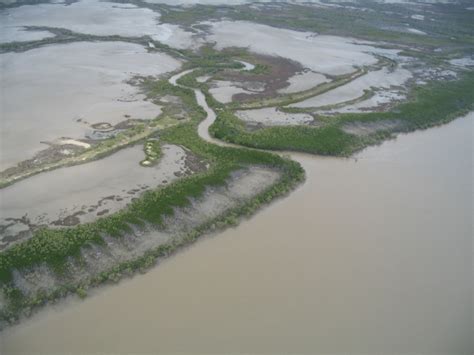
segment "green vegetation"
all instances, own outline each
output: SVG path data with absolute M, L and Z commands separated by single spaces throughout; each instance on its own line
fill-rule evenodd
M 198 67 L 201 68 L 208 68 L 212 70 L 225 68 L 238 69 L 243 68 L 243 64 L 236 61 L 236 58 L 247 55 L 247 50 L 240 48 L 235 48 L 219 51 L 214 48 L 214 45 L 205 45 L 200 48 L 198 53 L 189 52 L 187 55 L 189 60 L 187 67 L 192 68 Z
M 352 122 L 401 121 L 403 123 L 396 131 L 409 131 L 445 123 L 474 108 L 474 73 L 466 72 L 460 80 L 449 82 L 434 82 L 427 86 L 414 88 L 411 101 L 398 105 L 392 112 L 373 113 L 343 114 L 323 120 L 326 124 L 322 127 L 301 126 L 285 127 L 270 127 L 251 132 L 247 131 L 244 123 L 235 116 L 231 110 L 220 110 L 215 122 L 210 128 L 211 133 L 217 138 L 228 142 L 250 147 L 264 149 L 301 151 L 316 154 L 327 155 L 346 156 L 370 144 L 374 144 L 387 137 L 387 132 L 377 133 L 364 137 L 357 136 L 344 132 L 342 128 L 344 124 Z
M 332 81 L 320 84 L 313 88 L 295 93 L 287 94 L 283 94 L 266 99 L 262 99 L 253 101 L 247 101 L 242 103 L 234 102 L 228 105 L 230 109 L 237 110 L 255 109 L 269 107 L 289 105 L 324 93 L 347 83 L 367 73 L 367 68 L 357 69 L 354 73 L 339 76 Z
M 165 104 L 162 114 L 156 118 L 145 122 L 136 124 L 132 127 L 110 138 L 106 139 L 75 155 L 69 156 L 55 161 L 36 164 L 29 166 L 25 169 L 19 168 L 13 168 L 3 171 L 0 175 L 0 189 L 29 177 L 41 173 L 64 167 L 77 165 L 103 158 L 119 150 L 139 142 L 156 133 L 160 130 L 177 124 L 179 122 L 170 116 L 169 105 Z
M 322 34 L 348 36 L 366 40 L 383 41 L 403 45 L 415 46 L 429 50 L 434 55 L 433 49 L 441 46 L 452 47 L 463 47 L 467 44 L 474 45 L 474 25 L 472 19 L 472 14 L 464 10 L 467 4 L 454 4 L 444 5 L 440 4 L 431 7 L 430 17 L 434 21 L 422 21 L 411 19 L 413 8 L 404 4 L 381 4 L 368 0 L 363 0 L 350 3 L 350 8 L 338 7 L 318 7 L 316 11 L 312 6 L 300 4 L 289 4 L 281 3 L 272 7 L 266 6 L 256 7 L 251 5 L 231 6 L 194 6 L 184 10 L 171 6 L 146 4 L 140 1 L 136 1 L 136 5 L 156 9 L 162 13 L 161 21 L 189 27 L 201 21 L 229 19 L 256 22 L 276 27 L 315 32 Z M 430 34 L 430 36 L 415 34 L 406 31 L 407 23 L 411 26 Z M 367 8 L 376 11 L 367 11 Z
M 368 90 L 364 88 L 363 95 L 352 100 L 344 101 L 339 103 L 321 106 L 318 106 L 317 109 L 314 107 L 282 107 L 278 108 L 283 112 L 290 113 L 307 113 L 312 114 L 316 111 L 323 111 L 340 108 L 350 105 L 353 105 L 371 98 L 375 95 L 375 90 L 373 89 Z
M 167 79 L 158 80 L 148 77 L 137 77 L 130 82 L 134 85 L 139 85 L 146 94 L 148 99 L 154 100 L 163 107 L 161 115 L 152 120 L 137 124 L 111 138 L 107 139 L 76 155 L 66 157 L 57 161 L 31 165 L 26 169 L 8 169 L 0 174 L 0 188 L 2 188 L 37 174 L 63 167 L 76 165 L 102 158 L 112 153 L 149 137 L 161 130 L 178 123 L 177 117 L 179 112 L 183 116 L 179 119 L 205 115 L 202 109 L 195 101 L 193 90 L 177 87 L 169 83 Z M 204 46 L 199 54 L 182 50 L 175 50 L 168 46 L 152 40 L 148 37 L 133 38 L 117 36 L 103 36 L 85 35 L 63 29 L 44 27 L 30 27 L 30 29 L 41 30 L 48 30 L 56 34 L 56 37 L 44 40 L 60 44 L 63 38 L 66 42 L 83 41 L 123 41 L 135 43 L 146 46 L 150 43 L 154 43 L 156 48 L 151 50 L 159 50 L 175 56 L 188 58 L 187 67 L 196 67 L 200 65 L 209 66 L 190 74 L 189 76 L 202 72 L 207 73 L 214 73 L 227 68 L 241 69 L 242 64 L 235 61 L 235 56 L 246 56 L 247 51 L 239 49 L 230 50 L 219 52 L 211 46 Z M 0 44 L 0 51 L 21 51 L 30 49 L 28 42 L 16 42 L 12 43 Z M 176 96 L 180 102 L 179 104 L 162 101 L 158 98 L 166 95 Z M 34 41 L 30 43 L 34 47 L 48 44 L 51 42 Z M 184 86 L 196 87 L 200 86 L 189 82 L 183 82 Z
M 348 155 L 359 142 L 356 138 L 331 125 L 321 128 L 314 128 L 302 126 L 282 127 L 273 127 L 263 128 L 253 132 L 246 131 L 244 123 L 229 111 L 224 111 L 219 114 L 217 120 L 210 128 L 210 132 L 216 137 L 225 141 L 250 147 L 262 149 L 300 151 L 325 155 Z
M 50 3 L 50 1 L 48 0 L 17 0 L 13 2 L 6 1 L 0 2 L 0 10 L 5 9 L 17 7 L 27 5 L 35 5 L 45 3 Z M 67 0 L 66 3 L 70 3 L 76 1 L 74 0 Z
M 233 114 L 236 110 L 279 106 L 285 112 L 307 112 L 311 110 L 282 107 L 323 93 L 349 82 L 375 68 L 394 64 L 383 57 L 375 67 L 358 69 L 355 73 L 344 75 L 305 91 L 241 103 L 221 104 L 210 95 L 208 84 L 196 81 L 199 76 L 209 75 L 215 77 L 225 70 L 240 70 L 243 66 L 238 60 L 252 60 L 251 55 L 244 49 L 217 50 L 211 45 L 203 47 L 197 52 L 172 48 L 146 37 L 99 36 L 79 34 L 68 30 L 34 26 L 30 30 L 45 30 L 54 33 L 55 37 L 37 41 L 0 44 L 0 52 L 23 51 L 53 43 L 68 43 L 76 41 L 124 41 L 143 45 L 150 51 L 160 51 L 185 60 L 184 69 L 195 69 L 178 80 L 179 86 L 171 85 L 167 79 L 137 78 L 139 84 L 148 99 L 163 106 L 163 113 L 156 119 L 133 127 L 68 160 L 40 167 L 18 177 L 0 181 L 0 187 L 36 173 L 67 165 L 77 164 L 102 157 L 130 144 L 143 141 L 146 158 L 140 163 L 145 166 L 156 164 L 161 156 L 161 143 L 181 145 L 211 164 L 208 170 L 178 180 L 169 185 L 145 192 L 121 211 L 101 218 L 93 222 L 60 229 L 44 228 L 35 231 L 32 238 L 19 243 L 0 253 L 0 287 L 8 305 L 0 310 L 0 320 L 11 321 L 45 303 L 72 293 L 85 298 L 89 288 L 105 282 L 115 282 L 123 276 L 148 269 L 159 258 L 168 256 L 179 248 L 192 242 L 204 233 L 236 224 L 240 217 L 250 215 L 262 205 L 288 192 L 304 179 L 304 171 L 298 163 L 271 153 L 253 149 L 222 147 L 205 142 L 197 134 L 197 127 L 206 112 L 197 104 L 193 88 L 198 88 L 205 94 L 207 103 L 218 115 L 210 131 L 217 138 L 246 147 L 275 150 L 291 150 L 331 156 L 346 156 L 368 145 L 377 143 L 397 132 L 429 127 L 446 122 L 474 108 L 474 73 L 467 72 L 457 81 L 439 82 L 413 89 L 409 101 L 399 105 L 389 112 L 375 113 L 341 114 L 333 117 L 317 117 L 322 126 L 269 127 L 251 131 Z M 465 15 L 446 8 L 448 21 L 433 12 L 434 21 L 424 21 L 420 28 L 436 35 L 427 37 L 382 29 L 404 25 L 411 12 L 393 4 L 392 14 L 381 11 L 378 19 L 369 11 L 350 11 L 346 9 L 321 8 L 310 12 L 306 6 L 282 4 L 260 9 L 246 5 L 231 7 L 196 6 L 184 9 L 132 0 L 135 5 L 160 10 L 162 21 L 189 26 L 203 20 L 226 18 L 258 22 L 274 26 L 375 40 L 384 40 L 414 47 L 403 47 L 406 54 L 439 64 L 448 54 L 435 54 L 434 49 L 444 44 L 451 53 L 464 53 L 474 44 L 472 26 Z M 208 187 L 224 185 L 235 170 L 254 165 L 270 167 L 281 172 L 278 182 L 249 200 L 198 226 L 187 234 L 159 246 L 132 260 L 121 262 L 83 282 L 77 283 L 69 282 L 68 259 L 81 260 L 81 252 L 92 245 L 105 247 L 104 237 L 123 238 L 134 229 L 149 227 L 163 228 L 165 218 L 173 215 L 175 208 L 188 206 L 193 198 L 201 198 Z M 41 265 L 46 266 L 58 274 L 64 282 L 58 287 L 30 295 L 23 294 L 13 281 L 14 270 L 31 270 Z M 402 122 L 396 127 L 361 136 L 347 133 L 344 126 L 353 123 L 375 123 L 379 122 Z M 271 68 L 258 62 L 254 68 L 244 75 L 267 75 Z M 379 5 L 362 1 L 354 7 Z M 362 98 L 368 98 L 373 92 L 367 91 Z
M 75 291 L 82 298 L 86 288 L 115 278 L 125 270 L 135 271 L 153 265 L 157 257 L 166 256 L 181 246 L 194 240 L 208 230 L 235 224 L 239 217 L 253 213 L 260 205 L 286 193 L 304 178 L 304 172 L 298 163 L 281 158 L 273 154 L 244 149 L 223 148 L 203 142 L 197 135 L 195 124 L 184 124 L 167 130 L 161 138 L 168 143 L 180 144 L 204 156 L 213 162 L 211 169 L 205 173 L 185 178 L 163 188 L 147 192 L 125 209 L 113 215 L 102 218 L 95 222 L 59 230 L 43 229 L 35 233 L 34 237 L 8 249 L 0 255 L 0 279 L 4 290 L 14 289 L 16 292 L 4 292 L 10 300 L 14 299 L 4 317 L 15 318 L 23 310 Z M 69 256 L 79 255 L 81 249 L 93 244 L 103 245 L 103 234 L 119 238 L 130 231 L 130 225 L 141 226 L 145 223 L 160 227 L 164 217 L 173 214 L 173 208 L 187 206 L 190 202 L 190 198 L 199 198 L 208 186 L 215 186 L 224 184 L 232 171 L 251 164 L 257 164 L 279 169 L 282 175 L 278 183 L 252 199 L 215 219 L 208 221 L 185 237 L 182 241 L 163 245 L 146 253 L 143 257 L 116 266 L 111 270 L 101 273 L 87 284 L 73 285 L 67 284 L 46 294 L 41 294 L 30 297 L 20 296 L 11 282 L 11 270 L 29 268 L 44 263 L 60 273 L 64 273 L 66 262 Z
M 267 74 L 270 72 L 270 68 L 269 66 L 265 64 L 257 63 L 254 68 L 248 71 L 247 72 L 252 75 L 260 75 Z
M 288 94 L 280 94 L 269 98 L 250 101 L 246 101 L 242 103 L 237 102 L 233 102 L 227 105 L 228 108 L 232 110 L 239 110 L 254 109 L 277 106 L 282 107 L 308 99 L 315 96 L 320 95 L 352 81 L 364 75 L 370 71 L 378 70 L 384 67 L 391 69 L 395 68 L 396 64 L 394 61 L 386 57 L 377 56 L 378 62 L 373 65 L 360 68 L 351 73 L 331 77 L 331 81 L 322 83 L 310 89 Z
M 170 91 L 191 106 L 190 110 L 193 114 L 193 120 L 161 131 L 159 141 L 184 146 L 209 161 L 211 165 L 208 171 L 181 179 L 165 187 L 145 192 L 141 197 L 122 210 L 112 215 L 101 218 L 94 222 L 61 229 L 52 229 L 46 228 L 36 231 L 32 238 L 13 246 L 0 254 L 0 281 L 4 294 L 9 299 L 8 307 L 0 317 L 4 319 L 15 319 L 26 309 L 31 309 L 69 293 L 76 293 L 81 297 L 85 296 L 87 288 L 105 281 L 116 280 L 127 270 L 131 272 L 148 267 L 154 263 L 157 257 L 166 256 L 181 246 L 192 241 L 209 229 L 222 228 L 227 225 L 235 224 L 239 217 L 253 213 L 260 205 L 286 193 L 304 178 L 304 172 L 299 164 L 270 153 L 246 149 L 224 148 L 204 142 L 197 134 L 197 125 L 204 117 L 204 112 L 191 95 L 192 90 L 173 86 L 169 87 L 166 81 L 144 82 L 150 99 Z M 103 245 L 105 235 L 120 238 L 131 232 L 131 226 L 138 228 L 146 224 L 161 228 L 164 217 L 174 214 L 174 208 L 187 206 L 190 202 L 190 198 L 199 198 L 209 186 L 224 185 L 232 172 L 248 165 L 262 165 L 280 170 L 281 177 L 277 183 L 245 203 L 198 227 L 182 240 L 163 245 L 148 252 L 142 257 L 126 262 L 96 276 L 86 284 L 73 284 L 67 283 L 49 292 L 28 296 L 22 295 L 12 282 L 12 271 L 32 268 L 39 265 L 47 265 L 61 275 L 67 275 L 67 261 L 71 256 L 80 257 L 81 250 L 93 244 Z
M 47 45 L 56 44 L 63 44 L 77 42 L 126 42 L 141 45 L 150 52 L 159 51 L 181 59 L 187 59 L 188 56 L 192 56 L 193 52 L 174 48 L 155 40 L 148 36 L 134 37 L 129 37 L 117 35 L 98 35 L 79 33 L 64 28 L 60 28 L 45 26 L 26 26 L 24 30 L 31 31 L 46 31 L 54 34 L 54 37 L 50 37 L 39 40 L 16 42 L 0 43 L 0 53 L 13 52 L 22 52 Z
M 161 147 L 158 140 L 154 139 L 150 139 L 145 142 L 144 147 L 144 151 L 146 158 L 140 162 L 140 166 L 141 165 L 145 167 L 149 167 L 155 165 L 159 160 L 159 159 L 162 155 Z

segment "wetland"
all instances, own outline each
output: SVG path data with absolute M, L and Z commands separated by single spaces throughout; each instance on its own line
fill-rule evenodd
M 440 353 L 469 354 L 473 346 L 469 336 L 472 326 L 472 155 L 474 95 L 474 32 L 465 0 L 448 5 L 414 0 L 403 4 L 381 1 L 246 2 L 175 2 L 138 0 L 50 2 L 31 3 L 27 0 L 0 4 L 1 121 L 0 216 L 0 349 L 8 354 L 125 352 L 200 353 Z M 122 314 L 112 307 L 119 307 L 130 321 L 119 321 Z M 357 19 L 351 28 L 343 23 Z

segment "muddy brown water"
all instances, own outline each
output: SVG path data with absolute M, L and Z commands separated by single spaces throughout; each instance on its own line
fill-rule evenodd
M 151 75 L 155 76 L 178 69 L 180 62 L 163 53 L 148 53 L 145 48 L 135 44 L 120 42 L 104 42 L 98 43 L 78 42 L 37 48 L 23 53 L 0 53 L 0 65 L 2 76 L 0 87 L 0 117 L 2 121 L 0 128 L 0 171 L 13 166 L 21 161 L 32 158 L 36 153 L 49 147 L 44 142 L 54 142 L 62 137 L 80 139 L 92 132 L 91 125 L 104 122 L 114 125 L 127 119 L 126 115 L 139 119 L 151 119 L 160 114 L 162 108 L 144 100 L 144 95 L 139 93 L 137 88 L 125 83 L 134 75 Z
M 140 167 L 139 162 L 145 158 L 142 145 L 136 145 L 122 150 L 102 159 L 70 167 L 54 170 L 36 175 L 0 190 L 0 250 L 10 244 L 12 240 L 16 241 L 28 237 L 22 231 L 32 231 L 42 226 L 67 225 L 90 222 L 103 215 L 115 212 L 122 209 L 146 190 L 170 183 L 188 170 L 185 159 L 188 154 L 183 148 L 175 145 L 163 145 L 163 155 L 158 164 L 152 167 Z M 67 223 L 68 219 L 75 222 Z
M 315 354 L 326 353 L 429 354 L 473 354 L 472 293 L 473 267 L 472 225 L 473 207 L 473 113 L 445 126 L 401 136 L 378 147 L 369 148 L 352 159 L 326 159 L 304 156 L 295 156 L 307 170 L 307 181 L 291 195 L 274 203 L 237 227 L 204 239 L 174 256 L 146 274 L 100 290 L 84 301 L 69 300 L 66 304 L 45 310 L 1 335 L 1 354 L 128 354 L 132 353 L 195 354 Z

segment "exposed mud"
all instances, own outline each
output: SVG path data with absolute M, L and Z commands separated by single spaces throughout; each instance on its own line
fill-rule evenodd
M 464 68 L 473 67 L 474 67 L 474 57 L 463 57 L 465 58 L 461 58 L 453 59 L 449 61 L 452 65 Z
M 155 167 L 141 168 L 138 163 L 144 156 L 142 145 L 127 148 L 104 159 L 64 169 L 59 169 L 36 176 L 0 190 L 1 203 L 0 210 L 0 249 L 4 249 L 16 241 L 25 239 L 40 227 L 56 227 L 69 226 L 92 221 L 101 216 L 109 214 L 123 208 L 135 198 L 139 197 L 146 190 L 170 183 L 180 177 L 204 171 L 207 163 L 182 147 L 170 145 L 163 145 L 163 156 Z
M 230 100 L 226 99 L 227 102 L 234 101 L 243 102 L 256 99 L 272 97 L 278 94 L 278 91 L 287 87 L 290 85 L 289 79 L 298 73 L 303 72 L 303 67 L 297 62 L 281 57 L 253 54 L 255 63 L 265 66 L 266 72 L 259 74 L 250 74 L 245 71 L 228 70 L 223 73 L 219 74 L 219 77 L 228 82 L 227 86 L 238 88 L 235 92 L 231 92 Z
M 260 126 L 287 126 L 307 124 L 313 123 L 314 119 L 311 115 L 304 113 L 286 113 L 281 111 L 274 107 L 268 108 L 250 110 L 236 111 L 236 115 L 250 127 Z
M 322 74 L 314 72 L 309 70 L 306 70 L 293 76 L 288 79 L 289 86 L 279 90 L 278 92 L 284 94 L 293 93 L 308 90 L 316 86 L 325 82 L 330 81 L 330 79 Z
M 0 172 L 0 179 L 6 180 L 27 174 L 32 171 L 39 170 L 47 166 L 60 163 L 65 159 L 79 156 L 88 150 L 95 147 L 102 141 L 116 136 L 120 133 L 132 128 L 144 122 L 144 120 L 134 119 L 127 119 L 114 125 L 107 122 L 102 122 L 90 125 L 91 129 L 86 132 L 83 139 L 62 138 L 47 142 L 45 141 L 40 142 L 48 148 L 39 151 L 31 158 L 20 162 L 16 165 L 8 168 Z M 87 123 L 79 119 L 78 122 Z
M 24 294 L 30 296 L 42 291 L 46 292 L 65 284 L 83 283 L 102 272 L 107 271 L 117 264 L 140 257 L 147 251 L 175 239 L 178 240 L 194 228 L 238 206 L 272 185 L 279 179 L 280 173 L 276 170 L 258 166 L 250 166 L 234 172 L 229 179 L 226 185 L 214 188 L 208 188 L 201 198 L 193 199 L 188 207 L 176 208 L 173 215 L 165 218 L 163 227 L 158 230 L 149 226 L 134 231 L 120 238 L 104 237 L 104 245 L 100 246 L 96 245 L 85 247 L 81 250 L 80 258 L 70 258 L 64 272 L 59 275 L 45 265 L 26 270 L 14 271 L 14 284 L 21 289 Z
M 336 88 L 325 93 L 295 104 L 291 105 L 293 107 L 301 107 L 305 108 L 310 107 L 321 107 L 340 104 L 347 101 L 351 101 L 363 96 L 366 91 L 374 88 L 383 89 L 390 89 L 394 87 L 401 88 L 397 91 L 403 92 L 404 84 L 413 76 L 408 70 L 399 67 L 394 70 L 386 67 L 379 70 L 372 71 L 342 86 Z
M 365 136 L 369 135 L 373 133 L 384 131 L 390 131 L 402 128 L 403 124 L 400 120 L 381 120 L 383 121 L 366 122 L 356 121 L 344 124 L 341 128 L 344 132 L 358 136 Z
M 9 9 L 0 13 L 0 33 L 5 31 L 10 35 L 0 37 L 5 42 L 24 39 L 31 40 L 33 35 L 37 39 L 44 38 L 49 35 L 43 31 L 35 31 L 28 34 L 24 34 L 23 27 L 28 26 L 47 26 L 68 29 L 80 33 L 96 35 L 118 35 L 132 37 L 149 36 L 153 39 L 180 48 L 187 48 L 196 44 L 193 33 L 183 30 L 180 26 L 169 24 L 163 24 L 159 22 L 160 13 L 145 8 L 141 8 L 131 4 L 124 4 L 93 0 L 82 0 L 68 4 L 51 3 L 21 6 L 16 8 Z
M 74 156 L 78 155 L 86 150 L 85 148 L 77 145 L 65 144 L 52 144 L 47 148 L 40 151 L 31 158 L 21 162 L 15 166 L 6 169 L 0 173 L 0 177 L 6 179 L 13 176 L 20 175 L 25 172 L 45 165 L 55 163 L 60 161 L 66 157 Z
M 15 27 L 0 26 L 0 43 L 13 42 L 18 42 L 35 41 L 47 38 L 55 37 L 53 36 L 55 35 L 48 31 L 30 31 L 23 29 L 18 29 L 15 25 Z
M 242 83 L 223 80 L 212 80 L 209 91 L 214 98 L 218 101 L 222 103 L 229 103 L 233 101 L 233 97 L 242 93 L 247 94 L 252 94 L 252 92 L 244 88 L 246 84 Z
M 264 55 L 284 57 L 299 63 L 305 68 L 327 75 L 341 75 L 353 72 L 357 66 L 372 65 L 378 62 L 375 54 L 384 55 L 396 55 L 398 51 L 389 49 L 375 48 L 374 43 L 358 41 L 354 39 L 334 36 L 321 35 L 311 32 L 295 31 L 242 21 L 220 21 L 208 23 L 211 27 L 207 40 L 217 42 L 217 49 L 232 47 L 246 47 L 253 52 Z
M 96 353 L 211 354 L 240 354 L 245 347 L 247 353 L 264 354 L 378 354 L 435 353 L 468 355 L 472 353 L 472 213 L 472 135 L 474 114 L 469 118 L 459 119 L 445 126 L 401 136 L 380 146 L 369 148 L 357 155 L 358 160 L 296 156 L 307 172 L 307 182 L 288 197 L 273 204 L 251 219 L 214 237 L 206 238 L 145 274 L 93 293 L 84 301 L 70 300 L 47 310 L 23 323 L 6 330 L 0 335 L 5 354 L 92 354 Z
M 52 142 L 62 137 L 70 137 L 81 140 L 93 131 L 92 125 L 106 122 L 114 126 L 128 118 L 152 120 L 160 114 L 162 108 L 145 99 L 138 89 L 127 82 L 135 75 L 149 75 L 156 76 L 179 68 L 181 62 L 165 54 L 159 53 L 147 53 L 143 46 L 121 42 L 105 42 L 97 43 L 81 42 L 62 45 L 54 45 L 35 49 L 22 53 L 8 53 L 0 54 L 2 65 L 2 86 L 9 89 L 2 91 L 0 102 L 4 119 L 2 123 L 2 153 L 0 157 L 0 169 L 4 170 L 32 157 L 46 147 L 40 142 Z

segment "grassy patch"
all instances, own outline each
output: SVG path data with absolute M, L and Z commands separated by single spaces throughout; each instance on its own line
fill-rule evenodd
M 150 139 L 145 142 L 144 147 L 144 151 L 146 158 L 140 162 L 140 166 L 141 165 L 145 167 L 150 167 L 154 165 L 158 162 L 162 155 L 161 147 L 159 141 L 155 139 Z
M 400 120 L 404 131 L 408 131 L 429 127 L 447 122 L 464 113 L 474 108 L 474 73 L 466 72 L 460 80 L 449 82 L 434 82 L 426 86 L 418 87 L 413 90 L 411 100 L 395 107 L 391 112 L 381 113 L 364 113 L 344 114 L 325 120 L 326 126 L 316 128 L 308 126 L 288 127 L 273 127 L 263 128 L 253 132 L 248 132 L 243 122 L 236 117 L 230 110 L 220 110 L 216 121 L 210 128 L 212 134 L 217 138 L 233 143 L 255 148 L 278 150 L 292 150 L 324 155 L 346 156 L 370 144 L 376 143 L 382 138 L 386 138 L 386 134 L 374 134 L 367 137 L 360 137 L 346 133 L 341 128 L 344 123 L 358 121 Z
M 437 82 L 414 90 L 410 101 L 399 105 L 392 112 L 345 114 L 321 119 L 323 126 L 269 127 L 250 132 L 245 129 L 245 124 L 234 115 L 234 110 L 288 105 L 322 93 L 344 84 L 365 73 L 367 67 L 306 91 L 238 104 L 222 105 L 209 94 L 208 85 L 198 82 L 196 78 L 203 75 L 215 75 L 225 69 L 242 69 L 242 64 L 235 61 L 250 56 L 245 49 L 215 50 L 214 46 L 205 46 L 198 52 L 175 49 L 146 37 L 130 38 L 115 36 L 98 36 L 78 34 L 64 29 L 34 28 L 53 32 L 56 37 L 30 42 L 0 44 L 0 52 L 21 51 L 53 43 L 67 43 L 75 41 L 127 41 L 145 46 L 151 51 L 158 50 L 186 60 L 185 69 L 196 68 L 196 70 L 180 78 L 178 83 L 189 88 L 171 85 L 166 79 L 141 78 L 140 84 L 148 99 L 159 102 L 166 95 L 178 97 L 177 102 L 164 107 L 161 119 L 152 121 L 150 126 L 140 125 L 96 146 L 95 155 L 83 157 L 89 159 L 100 157 L 133 142 L 147 139 L 145 146 L 146 162 L 156 163 L 161 155 L 160 143 L 180 144 L 210 163 L 210 170 L 175 181 L 169 185 L 146 192 L 124 209 L 94 222 L 61 229 L 45 228 L 35 231 L 32 238 L 19 243 L 0 253 L 0 286 L 8 303 L 0 315 L 0 320 L 15 319 L 20 313 L 70 293 L 85 297 L 89 287 L 108 281 L 116 281 L 123 275 L 146 269 L 155 263 L 156 259 L 168 255 L 181 246 L 191 242 L 207 231 L 235 224 L 240 217 L 250 215 L 263 204 L 289 191 L 304 178 L 304 172 L 299 164 L 270 153 L 244 148 L 240 149 L 216 146 L 200 139 L 196 132 L 198 124 L 205 116 L 204 109 L 197 104 L 192 88 L 202 89 L 208 103 L 218 114 L 217 120 L 211 127 L 211 133 L 222 140 L 254 148 L 277 150 L 292 150 L 332 156 L 346 156 L 370 144 L 377 143 L 391 135 L 390 131 L 376 133 L 363 137 L 347 133 L 341 128 L 349 122 L 402 121 L 401 129 L 408 131 L 444 123 L 474 108 L 474 73 L 466 73 L 460 80 L 453 82 Z M 132 228 L 147 224 L 160 228 L 166 216 L 172 216 L 175 208 L 189 205 L 190 199 L 201 197 L 208 186 L 222 186 L 234 170 L 251 165 L 259 165 L 278 169 L 282 176 L 277 183 L 248 201 L 197 227 L 182 239 L 162 245 L 133 260 L 120 263 L 88 280 L 86 284 L 70 284 L 66 282 L 60 287 L 26 297 L 12 282 L 13 270 L 27 270 L 44 264 L 65 277 L 66 261 L 71 257 L 80 258 L 81 250 L 93 244 L 104 245 L 104 235 L 119 238 L 130 232 Z M 172 7 L 145 3 L 139 0 L 131 0 L 136 5 L 162 10 L 162 21 L 191 25 L 200 20 L 225 17 L 237 20 L 248 20 L 274 26 L 315 31 L 328 34 L 348 35 L 371 40 L 384 40 L 421 47 L 422 51 L 406 49 L 406 53 L 428 59 L 432 49 L 441 45 L 457 46 L 472 43 L 472 24 L 468 24 L 464 15 L 448 11 L 450 19 L 459 18 L 462 22 L 446 29 L 438 29 L 438 35 L 426 37 L 380 29 L 379 23 L 389 26 L 399 26 L 411 12 L 400 17 L 385 15 L 374 19 L 373 14 L 336 9 L 319 9 L 310 12 L 307 6 L 280 4 L 284 11 L 275 7 L 257 10 L 248 6 L 229 7 L 225 6 L 216 7 L 198 6 L 178 10 Z M 258 64 L 245 75 L 267 74 L 269 68 Z M 189 119 L 185 122 L 178 123 L 170 118 L 183 109 Z M 446 41 L 448 32 L 457 37 Z M 150 138 L 159 132 L 159 142 Z M 150 48 L 147 43 L 152 43 L 156 48 Z M 440 19 L 439 26 L 446 24 Z M 404 11 L 398 7 L 393 10 Z
M 257 63 L 253 69 L 247 71 L 249 74 L 254 75 L 261 75 L 268 74 L 270 71 L 270 66 L 269 66 L 265 64 Z
M 256 22 L 276 27 L 315 32 L 323 34 L 346 36 L 375 41 L 384 41 L 404 45 L 415 46 L 430 50 L 443 46 L 449 47 L 469 44 L 474 45 L 474 27 L 471 14 L 465 10 L 466 4 L 434 5 L 430 7 L 429 15 L 425 21 L 412 20 L 413 8 L 404 4 L 380 4 L 370 0 L 351 2 L 349 8 L 333 7 L 315 7 L 308 5 L 284 4 L 257 7 L 248 5 L 236 6 L 206 6 L 200 5 L 184 9 L 162 5 L 157 8 L 162 14 L 161 21 L 178 24 L 189 27 L 193 24 L 203 21 L 229 19 Z M 408 25 L 430 34 L 425 36 L 405 31 Z
M 333 81 L 320 84 L 313 88 L 295 93 L 286 94 L 282 94 L 269 98 L 245 102 L 243 103 L 233 102 L 228 105 L 229 109 L 238 110 L 254 109 L 278 106 L 284 106 L 305 100 L 314 96 L 319 95 L 345 84 L 365 74 L 368 70 L 364 69 L 359 69 L 355 72 L 350 74 L 340 76 L 334 79 Z
M 304 171 L 298 163 L 280 157 L 274 154 L 252 150 L 220 147 L 203 141 L 197 134 L 197 124 L 204 118 L 204 113 L 190 94 L 193 90 L 175 87 L 169 88 L 163 81 L 153 83 L 147 82 L 150 97 L 161 94 L 170 90 L 191 106 L 190 110 L 193 114 L 193 120 L 163 130 L 160 134 L 160 142 L 181 145 L 204 158 L 211 163 L 210 169 L 205 172 L 180 179 L 167 186 L 146 192 L 124 209 L 114 214 L 100 218 L 94 222 L 61 229 L 42 229 L 35 232 L 33 237 L 0 253 L 0 284 L 9 306 L 3 309 L 0 319 L 6 320 L 15 319 L 27 310 L 40 306 L 49 300 L 53 300 L 66 294 L 75 293 L 82 297 L 86 296 L 88 287 L 107 281 L 119 279 L 122 275 L 146 268 L 154 264 L 156 258 L 168 255 L 182 245 L 191 242 L 207 230 L 235 224 L 239 217 L 251 214 L 261 205 L 287 192 L 304 178 Z M 141 227 L 144 223 L 160 228 L 165 217 L 174 214 L 174 208 L 188 206 L 191 198 L 201 197 L 208 186 L 224 185 L 233 171 L 249 165 L 259 165 L 277 169 L 282 173 L 278 182 L 257 196 L 214 219 L 209 221 L 198 227 L 178 243 L 175 242 L 163 245 L 134 260 L 118 264 L 111 269 L 96 276 L 86 284 L 71 284 L 66 282 L 58 288 L 26 297 L 12 283 L 12 270 L 30 269 L 40 265 L 46 265 L 59 274 L 66 275 L 66 264 L 69 257 L 74 256 L 79 257 L 81 250 L 93 244 L 104 245 L 103 236 L 121 237 L 130 232 L 132 226 Z M 153 148 L 149 151 L 154 151 L 157 143 L 153 142 Z

